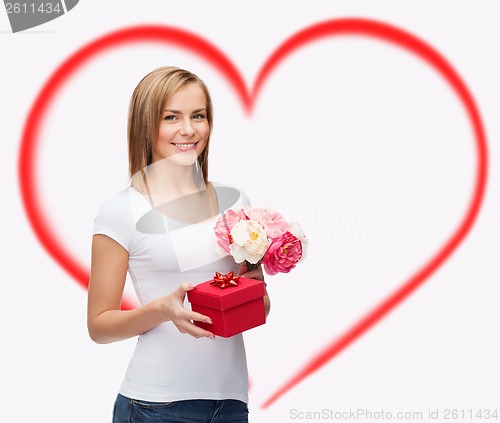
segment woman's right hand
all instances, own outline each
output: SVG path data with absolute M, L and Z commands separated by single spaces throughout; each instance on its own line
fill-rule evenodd
M 192 321 L 198 321 L 210 324 L 212 324 L 211 319 L 207 316 L 201 314 L 187 309 L 183 306 L 185 298 L 187 292 L 193 289 L 196 286 L 185 283 L 182 283 L 177 289 L 170 294 L 153 300 L 153 301 L 162 314 L 164 321 L 171 321 L 181 333 L 185 333 L 197 338 L 208 337 L 215 340 L 214 334 L 195 325 Z
M 183 333 L 187 333 L 197 338 L 206 337 L 214 339 L 214 334 L 195 325 L 193 321 L 211 322 L 208 317 L 184 308 L 183 304 L 185 299 L 186 293 L 195 287 L 185 283 L 169 294 L 155 299 L 144 305 L 128 310 L 122 310 L 121 306 L 129 258 L 128 251 L 108 236 L 101 234 L 93 235 L 91 270 L 88 288 L 88 307 L 87 318 L 90 337 L 97 343 L 107 343 L 114 342 L 140 335 L 169 320 Z

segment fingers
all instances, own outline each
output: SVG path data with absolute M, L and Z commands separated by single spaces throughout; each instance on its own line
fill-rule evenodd
M 181 284 L 182 289 L 186 292 L 191 290 L 195 288 L 197 286 L 193 284 L 190 284 L 185 282 Z
M 195 321 L 204 322 L 202 323 L 212 324 L 210 317 L 204 315 L 197 312 L 192 311 L 188 313 L 192 316 L 188 318 L 188 320 Z
M 244 261 L 239 268 L 237 274 L 239 276 L 251 279 L 255 279 L 259 280 L 264 281 L 264 276 L 261 264 L 256 268 L 252 270 L 248 271 L 248 267 Z
M 246 272 L 240 275 L 242 277 L 264 281 L 264 277 L 263 272 L 261 267 L 259 265 L 259 267 L 255 269 L 248 272 Z
M 190 284 L 186 283 L 182 283 L 173 293 L 174 297 L 180 302 L 178 303 L 183 303 L 187 292 L 190 291 L 195 288 L 195 285 Z
M 184 282 L 177 288 L 178 293 L 183 295 L 187 292 L 193 290 L 195 287 L 195 285 Z
M 183 333 L 188 334 L 198 339 L 203 337 L 207 337 L 213 340 L 215 339 L 215 335 L 211 332 L 203 329 L 197 326 L 189 320 L 183 320 L 179 321 L 175 321 L 173 322 L 180 332 Z
M 247 272 L 247 270 L 248 270 L 245 262 L 243 262 L 240 266 L 237 273 L 238 276 L 241 276 Z
M 198 338 L 204 337 L 208 337 L 215 340 L 215 337 L 213 333 L 197 326 L 192 322 L 197 321 L 202 322 L 208 324 L 212 324 L 211 318 L 200 313 L 192 311 L 183 308 L 177 311 L 177 315 L 172 321 L 181 333 L 185 333 Z

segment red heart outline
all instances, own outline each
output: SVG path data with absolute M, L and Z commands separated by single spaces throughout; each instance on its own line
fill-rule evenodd
M 471 229 L 480 209 L 486 186 L 488 164 L 487 141 L 480 114 L 473 98 L 467 87 L 458 74 L 442 55 L 426 43 L 405 31 L 384 23 L 366 19 L 348 18 L 327 20 L 305 28 L 283 42 L 266 61 L 257 77 L 252 91 L 250 92 L 236 67 L 219 49 L 199 36 L 181 29 L 166 26 L 150 25 L 130 27 L 107 34 L 82 47 L 59 66 L 40 91 L 30 111 L 24 127 L 19 154 L 18 171 L 21 195 L 27 217 L 38 239 L 48 254 L 73 278 L 86 289 L 90 273 L 73 258 L 54 235 L 40 206 L 41 200 L 36 193 L 36 160 L 38 148 L 37 140 L 47 110 L 59 91 L 77 69 L 95 56 L 120 45 L 141 42 L 152 42 L 170 44 L 183 48 L 203 58 L 225 76 L 238 96 L 247 114 L 251 114 L 261 88 L 272 71 L 290 54 L 309 43 L 327 37 L 351 35 L 369 37 L 391 43 L 414 54 L 433 68 L 451 87 L 464 107 L 473 129 L 477 164 L 474 188 L 469 204 L 460 224 L 433 256 L 406 281 L 340 336 L 321 350 L 303 367 L 262 404 L 262 408 L 266 408 L 292 388 L 327 363 L 402 302 L 435 272 L 461 243 Z M 126 299 L 121 307 L 125 309 L 132 307 Z

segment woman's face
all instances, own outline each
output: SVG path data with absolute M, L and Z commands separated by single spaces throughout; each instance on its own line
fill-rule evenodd
M 195 83 L 189 83 L 176 91 L 166 104 L 159 127 L 158 137 L 152 146 L 152 162 L 167 158 L 178 165 L 192 165 L 207 145 L 210 130 L 207 115 L 205 94 L 199 85 Z

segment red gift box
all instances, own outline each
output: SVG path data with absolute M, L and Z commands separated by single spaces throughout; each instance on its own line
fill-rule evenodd
M 199 284 L 187 294 L 192 310 L 211 318 L 212 324 L 195 321 L 196 325 L 219 336 L 227 338 L 265 323 L 266 319 L 264 305 L 265 288 L 263 281 L 239 277 L 236 284 L 233 282 L 223 289 L 216 284 L 213 279 Z

